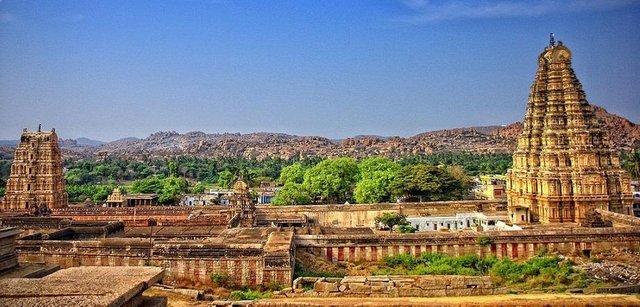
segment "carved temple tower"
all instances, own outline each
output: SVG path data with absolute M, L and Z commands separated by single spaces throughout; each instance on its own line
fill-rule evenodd
M 582 222 L 587 211 L 597 208 L 625 214 L 631 214 L 632 196 L 630 190 L 630 177 L 621 168 L 618 154 L 610 148 L 606 134 L 601 128 L 576 76 L 571 66 L 572 52 L 560 42 L 555 43 L 552 36 L 550 44 L 539 56 L 536 77 L 530 90 L 523 131 L 518 140 L 517 148 L 513 155 L 513 168 L 507 172 L 508 211 L 511 221 L 515 223 L 539 222 L 544 223 Z
M 231 227 L 256 227 L 256 206 L 251 196 L 251 193 L 248 184 L 242 180 L 238 180 L 234 185 L 233 193 L 230 197 L 230 217 L 232 218 Z
M 24 129 L 18 146 L 15 152 L 10 175 L 7 182 L 6 193 L 1 209 L 28 209 L 34 212 L 38 209 L 50 209 L 66 207 L 68 198 L 65 190 L 61 152 L 58 143 L 58 138 L 54 128 L 52 131 L 43 131 L 39 128 L 37 132 L 30 132 Z

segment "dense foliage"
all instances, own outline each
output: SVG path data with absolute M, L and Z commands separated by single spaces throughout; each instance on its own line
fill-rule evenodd
M 393 202 L 398 198 L 409 200 L 438 200 L 459 199 L 468 188 L 469 177 L 480 174 L 503 173 L 511 166 L 511 155 L 500 153 L 477 154 L 473 153 L 437 153 L 407 156 L 397 161 L 379 157 L 366 158 L 359 161 L 349 158 L 322 159 L 318 157 L 287 160 L 280 158 L 261 160 L 239 157 L 226 157 L 214 159 L 205 159 L 193 157 L 177 157 L 172 159 L 144 160 L 137 161 L 114 158 L 99 161 L 87 160 L 65 160 L 66 187 L 72 202 L 81 202 L 88 198 L 96 202 L 104 200 L 114 187 L 128 185 L 140 180 L 136 185 L 150 184 L 155 186 L 151 193 L 164 194 L 162 200 L 167 202 L 175 198 L 176 191 L 201 192 L 212 185 L 228 189 L 240 175 L 254 187 L 262 181 L 278 181 L 285 186 L 273 202 L 277 204 L 306 204 L 317 201 L 341 203 L 345 202 L 368 203 Z M 622 156 L 622 165 L 635 177 L 640 167 L 640 153 L 634 152 Z M 0 185 L 4 187 L 10 172 L 11 161 L 3 159 L 0 163 Z M 171 176 L 186 179 L 191 188 L 174 181 L 166 187 L 158 182 Z M 4 192 L 0 186 L 0 195 Z
M 375 217 L 375 221 L 378 225 L 387 227 L 391 233 L 395 226 L 408 226 L 409 222 L 406 220 L 406 216 L 400 214 L 387 212 Z M 415 229 L 412 231 L 408 228 L 402 228 L 405 230 L 400 232 L 414 232 Z
M 596 282 L 583 271 L 575 267 L 573 262 L 562 259 L 558 256 L 550 256 L 541 252 L 536 256 L 524 262 L 517 262 L 507 258 L 498 259 L 494 256 L 482 257 L 475 255 L 452 256 L 436 253 L 423 253 L 417 257 L 407 254 L 386 257 L 381 261 L 379 269 L 374 273 L 378 275 L 478 275 L 490 276 L 497 284 L 524 289 L 553 288 L 561 289 L 568 287 L 584 288 Z

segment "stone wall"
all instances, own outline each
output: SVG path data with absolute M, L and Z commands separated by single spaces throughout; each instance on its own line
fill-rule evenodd
M 608 251 L 614 248 L 626 248 L 634 250 L 640 249 L 640 227 L 627 227 L 623 228 L 564 228 L 537 230 L 509 231 L 440 233 L 390 234 L 378 235 L 295 235 L 295 245 L 299 248 L 333 262 L 373 262 L 378 261 L 387 256 L 402 254 L 409 254 L 418 255 L 423 252 L 438 252 L 456 256 L 465 254 L 494 255 L 500 258 L 505 257 L 516 259 L 526 259 L 535 255 L 540 249 L 555 250 L 564 253 L 595 253 Z
M 220 212 L 224 207 L 218 206 L 213 206 L 208 209 L 214 211 L 215 213 L 203 215 L 193 216 L 194 207 L 126 207 L 116 208 L 94 207 L 89 208 L 79 207 L 73 207 L 53 210 L 52 217 L 71 219 L 75 221 L 122 221 L 128 227 L 134 227 L 147 226 L 147 220 L 151 218 L 155 219 L 159 225 L 200 225 L 204 226 L 219 225 L 226 225 L 228 220 L 227 216 Z
M 404 214 L 408 216 L 418 216 L 441 215 L 445 214 L 454 215 L 458 212 L 471 212 L 480 211 L 489 212 L 506 211 L 506 201 L 494 201 L 473 200 L 469 201 L 446 201 L 415 203 L 358 204 L 338 205 L 279 206 L 261 205 L 256 206 L 258 219 L 264 219 L 265 217 L 274 218 L 278 216 L 291 216 L 305 214 L 308 218 L 309 222 L 321 226 L 352 227 L 375 227 L 375 219 L 377 216 L 387 212 Z
M 20 261 L 41 262 L 59 265 L 63 268 L 82 266 L 143 266 L 147 265 L 163 267 L 166 271 L 165 283 L 175 282 L 194 286 L 211 284 L 211 274 L 216 273 L 226 277 L 229 285 L 254 287 L 274 283 L 285 285 L 290 285 L 292 281 L 294 263 L 292 249 L 293 235 L 291 231 L 269 232 L 266 242 L 258 238 L 247 243 L 222 242 L 222 240 L 196 241 L 167 241 L 150 243 L 149 239 L 110 239 L 87 241 L 20 240 L 16 248 Z M 243 237 L 240 232 L 237 237 Z
M 301 277 L 294 280 L 292 288 L 288 288 L 276 293 L 274 297 L 334 297 L 338 296 L 353 297 L 424 297 L 481 295 L 502 294 L 507 293 L 507 288 L 495 288 L 489 276 L 429 275 L 419 276 L 413 275 L 391 276 L 347 276 L 343 278 Z
M 596 212 L 601 215 L 601 218 L 606 221 L 611 222 L 613 227 L 640 227 L 640 218 L 630 215 L 622 214 L 600 209 L 595 209 Z

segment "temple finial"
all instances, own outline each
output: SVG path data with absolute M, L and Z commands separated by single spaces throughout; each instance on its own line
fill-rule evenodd
M 38 132 L 41 132 L 41 124 L 39 124 L 38 128 Z
M 554 47 L 555 45 L 555 41 L 554 34 L 552 31 L 550 34 L 550 42 L 549 47 Z

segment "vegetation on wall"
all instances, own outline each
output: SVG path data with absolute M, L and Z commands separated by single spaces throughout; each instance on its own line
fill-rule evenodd
M 426 252 L 417 257 L 407 254 L 386 257 L 380 262 L 379 269 L 373 273 L 379 275 L 457 275 L 490 276 L 495 283 L 500 286 L 507 286 L 520 289 L 537 289 L 544 288 L 560 290 L 567 288 L 585 288 L 592 284 L 599 283 L 590 277 L 569 260 L 564 260 L 556 255 L 547 255 L 542 252 L 526 261 L 520 262 L 505 258 L 498 259 L 494 256 L 482 257 L 475 255 L 449 256 L 444 254 Z

